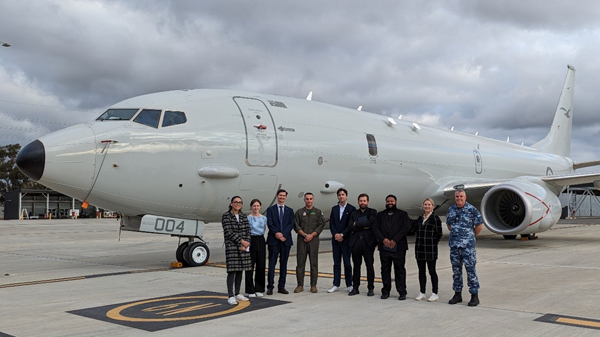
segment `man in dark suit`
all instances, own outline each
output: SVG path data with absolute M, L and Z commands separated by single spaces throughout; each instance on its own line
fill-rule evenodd
M 287 272 L 287 265 L 291 247 L 293 244 L 291 231 L 294 227 L 294 213 L 292 208 L 284 205 L 287 198 L 287 191 L 281 189 L 277 191 L 277 203 L 267 209 L 267 223 L 269 230 L 267 238 L 268 251 L 269 257 L 267 295 L 273 295 L 275 267 L 279 257 L 279 264 L 280 274 L 278 284 L 278 292 L 284 294 L 290 293 L 285 288 Z
M 334 265 L 333 271 L 334 273 L 333 286 L 326 292 L 332 293 L 338 290 L 341 284 L 341 263 L 343 257 L 345 282 L 347 287 L 348 292 L 352 292 L 352 277 L 351 252 L 348 243 L 349 232 L 348 225 L 350 214 L 357 208 L 347 203 L 347 197 L 348 193 L 346 189 L 342 188 L 337 190 L 338 204 L 332 208 L 330 216 L 330 228 L 332 236 L 332 245 Z
M 386 210 L 379 212 L 373 225 L 373 231 L 379 242 L 379 247 L 381 266 L 381 270 L 383 286 L 381 299 L 386 299 L 390 296 L 391 286 L 391 269 L 393 263 L 394 269 L 396 288 L 399 294 L 399 300 L 405 300 L 407 295 L 406 288 L 406 280 L 405 259 L 408 248 L 407 240 L 406 236 L 410 227 L 410 219 L 405 211 L 397 209 L 396 204 L 396 198 L 393 194 L 386 197 Z
M 369 203 L 369 196 L 365 193 L 358 195 L 358 202 L 359 208 L 351 213 L 349 223 L 350 236 L 349 241 L 349 245 L 351 249 L 353 265 L 353 288 L 349 295 L 351 296 L 359 294 L 359 290 L 361 275 L 361 267 L 363 258 L 364 258 L 367 274 L 368 296 L 374 296 L 374 280 L 375 276 L 374 267 L 374 250 L 377 245 L 377 240 L 372 230 L 373 224 L 376 219 L 377 214 L 376 210 L 368 207 Z

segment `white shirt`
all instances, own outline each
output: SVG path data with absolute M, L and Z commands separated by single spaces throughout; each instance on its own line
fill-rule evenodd
M 340 208 L 339 215 L 340 220 L 341 220 L 345 209 L 347 205 L 347 202 L 346 204 L 342 206 L 343 205 L 339 204 L 339 210 Z

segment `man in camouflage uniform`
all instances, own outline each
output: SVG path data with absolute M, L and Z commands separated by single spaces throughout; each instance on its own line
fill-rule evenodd
M 296 273 L 298 285 L 294 291 L 294 293 L 302 292 L 304 288 L 305 268 L 307 256 L 310 258 L 310 291 L 317 294 L 318 264 L 319 234 L 324 230 L 325 222 L 322 211 L 313 206 L 314 200 L 314 196 L 311 192 L 304 194 L 305 207 L 298 209 L 295 213 L 295 230 L 298 234 L 297 245 L 297 264 Z
M 477 209 L 466 201 L 466 194 L 464 190 L 460 189 L 455 191 L 455 204 L 448 209 L 446 221 L 450 234 L 449 239 L 450 253 L 450 257 L 453 273 L 453 288 L 455 294 L 448 304 L 454 304 L 462 302 L 462 291 L 463 285 L 462 268 L 463 262 L 467 273 L 467 281 L 471 298 L 467 306 L 475 306 L 479 305 L 478 290 L 480 287 L 475 267 L 476 263 L 476 251 L 475 249 L 476 237 L 481 231 L 483 227 L 482 217 Z

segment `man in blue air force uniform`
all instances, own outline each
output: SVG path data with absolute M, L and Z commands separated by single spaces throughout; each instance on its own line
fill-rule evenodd
M 460 189 L 455 191 L 455 204 L 448 209 L 446 221 L 450 234 L 449 239 L 450 253 L 450 257 L 453 273 L 453 288 L 455 294 L 448 304 L 454 304 L 462 302 L 462 290 L 463 286 L 462 267 L 464 263 L 467 274 L 467 282 L 471 296 L 468 306 L 476 306 L 480 303 L 478 297 L 479 283 L 475 267 L 476 263 L 476 249 L 475 251 L 476 237 L 483 228 L 483 223 L 481 215 L 477 209 L 466 201 L 466 194 L 464 190 Z

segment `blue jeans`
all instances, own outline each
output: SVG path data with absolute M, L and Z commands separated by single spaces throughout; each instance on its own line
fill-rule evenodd
M 334 274 L 333 285 L 339 287 L 341 283 L 341 262 L 343 256 L 344 270 L 345 282 L 347 287 L 352 286 L 352 277 L 351 254 L 351 249 L 348 244 L 343 244 L 339 242 L 332 238 L 332 245 L 334 266 L 333 271 Z

